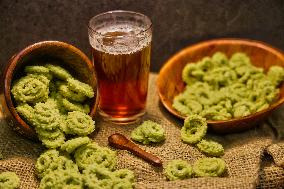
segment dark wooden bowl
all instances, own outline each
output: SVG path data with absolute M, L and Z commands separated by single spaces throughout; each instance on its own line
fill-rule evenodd
M 11 96 L 11 82 L 19 77 L 23 76 L 23 69 L 26 65 L 35 63 L 39 64 L 43 64 L 47 61 L 54 60 L 72 73 L 72 75 L 79 79 L 79 80 L 89 84 L 92 86 L 95 92 L 95 97 L 91 101 L 91 110 L 89 114 L 92 117 L 94 117 L 96 112 L 98 102 L 97 87 L 97 82 L 93 64 L 85 54 L 75 47 L 69 44 L 63 42 L 55 41 L 43 41 L 29 46 L 22 50 L 11 58 L 4 71 L 2 75 L 0 89 L 1 93 L 0 97 L 0 101 L 3 107 L 3 114 L 8 123 L 12 128 L 28 138 L 35 139 L 36 135 L 32 127 L 25 123 L 17 113 L 14 104 L 13 99 Z
M 188 47 L 175 54 L 166 62 L 160 71 L 157 81 L 157 86 L 160 99 L 166 109 L 175 116 L 181 119 L 185 119 L 185 117 L 175 110 L 172 106 L 173 98 L 184 90 L 185 84 L 182 80 L 181 74 L 185 65 L 190 62 L 195 62 L 206 56 L 211 56 L 218 51 L 224 52 L 229 57 L 236 52 L 245 52 L 251 59 L 252 64 L 258 67 L 263 67 L 266 71 L 270 66 L 275 65 L 284 66 L 284 56 L 282 52 L 264 43 L 256 41 L 239 39 L 217 39 L 196 44 Z M 268 108 L 262 111 L 240 118 L 236 118 L 224 121 L 207 121 L 210 129 L 219 133 L 226 133 L 242 131 L 251 128 L 264 119 L 275 109 L 284 103 L 284 83 L 280 87 L 280 96 L 278 100 Z

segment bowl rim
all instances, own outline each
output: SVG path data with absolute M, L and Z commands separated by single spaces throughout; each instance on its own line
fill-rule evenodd
M 169 107 L 165 101 L 167 99 L 161 92 L 159 85 L 162 79 L 161 77 L 161 73 L 165 72 L 166 69 L 182 55 L 187 53 L 190 50 L 202 48 L 206 46 L 218 44 L 244 44 L 250 46 L 255 46 L 259 48 L 261 48 L 267 51 L 271 52 L 282 59 L 284 63 L 284 55 L 283 51 L 268 44 L 264 42 L 255 40 L 239 38 L 217 38 L 219 39 L 215 39 L 203 41 L 195 44 L 190 45 L 178 51 L 166 61 L 161 69 L 160 69 L 156 83 L 156 87 L 158 91 L 158 94 L 163 105 L 170 113 L 180 119 L 184 119 L 187 117 L 182 115 L 178 112 L 173 109 L 174 108 Z M 252 118 L 262 114 L 266 112 L 269 112 L 277 108 L 283 104 L 284 104 L 284 98 L 281 98 L 272 104 L 267 108 L 261 111 L 245 116 L 238 118 L 234 118 L 227 120 L 221 120 L 215 121 L 211 120 L 207 120 L 208 125 L 209 124 L 218 126 L 219 125 L 228 124 L 237 121 L 244 121 Z
M 90 60 L 81 50 L 74 46 L 70 44 L 61 41 L 51 40 L 45 40 L 47 41 L 42 41 L 29 45 L 11 57 L 8 64 L 4 74 L 4 96 L 8 109 L 10 112 L 13 118 L 23 126 L 26 131 L 30 131 L 33 136 L 35 133 L 33 129 L 22 119 L 16 111 L 16 110 L 11 97 L 11 86 L 13 75 L 13 73 L 18 62 L 20 60 L 26 55 L 37 49 L 48 46 L 58 46 L 69 49 L 73 52 L 80 56 L 82 60 L 86 62 L 89 69 L 94 69 L 93 66 L 92 62 Z M 95 98 L 94 106 L 92 106 L 89 115 L 93 115 L 92 117 L 96 116 L 95 115 L 98 103 L 98 93 L 97 93 Z M 93 78 L 97 84 L 97 80 L 94 74 Z M 96 85 L 96 91 L 98 91 L 98 85 Z

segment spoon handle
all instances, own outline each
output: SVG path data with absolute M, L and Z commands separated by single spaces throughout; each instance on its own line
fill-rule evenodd
M 137 156 L 154 165 L 155 166 L 162 166 L 162 161 L 156 156 L 147 152 L 140 148 L 136 145 L 130 141 L 129 141 L 125 146 L 127 150 L 131 152 Z

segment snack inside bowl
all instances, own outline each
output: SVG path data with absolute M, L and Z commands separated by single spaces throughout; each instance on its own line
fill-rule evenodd
M 164 65 L 160 71 L 157 81 L 157 86 L 160 98 L 162 103 L 168 111 L 178 118 L 185 119 L 186 116 L 184 116 L 172 107 L 174 97 L 182 92 L 186 85 L 182 79 L 182 71 L 186 64 L 192 62 L 196 62 L 207 56 L 211 56 L 217 52 L 222 52 L 229 57 L 236 52 L 241 52 L 246 54 L 250 58 L 251 62 L 254 66 L 263 68 L 265 73 L 272 65 L 284 66 L 284 56 L 282 52 L 264 43 L 255 41 L 238 39 L 218 39 L 199 43 L 195 45 L 185 48 L 170 58 Z M 215 121 L 209 120 L 207 121 L 211 130 L 220 133 L 227 133 L 245 130 L 251 128 L 264 119 L 275 109 L 279 107 L 284 101 L 284 86 L 283 83 L 279 86 L 280 92 L 278 100 L 277 100 L 267 108 L 261 111 L 248 115 L 248 116 L 221 121 Z
M 81 81 L 88 84 L 93 88 L 95 95 L 90 102 L 90 110 L 89 115 L 94 118 L 98 102 L 97 89 L 97 82 L 95 73 L 93 65 L 87 56 L 75 47 L 69 44 L 63 42 L 55 41 L 43 41 L 29 46 L 22 50 L 11 58 L 4 71 L 2 75 L 1 92 L 0 100 L 3 107 L 3 113 L 9 125 L 15 130 L 29 138 L 37 138 L 34 129 L 27 124 L 19 115 L 16 111 L 15 106 L 15 101 L 11 93 L 12 83 L 16 80 L 24 75 L 24 67 L 28 65 L 43 65 L 50 62 L 55 63 L 69 71 L 72 75 Z

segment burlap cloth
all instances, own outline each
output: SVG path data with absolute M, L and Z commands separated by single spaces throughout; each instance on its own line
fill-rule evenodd
M 202 188 L 206 189 L 211 188 L 274 188 L 282 188 L 284 185 L 284 171 L 282 167 L 284 166 L 284 142 L 281 138 L 284 128 L 281 128 L 284 122 L 284 110 L 282 106 L 282 110 L 276 111 L 266 122 L 251 130 L 236 134 L 220 135 L 209 133 L 206 137 L 215 139 L 224 145 L 225 153 L 223 157 L 226 162 L 228 169 L 226 175 L 221 178 L 194 178 L 175 182 L 166 181 L 162 168 L 156 168 L 152 166 L 128 152 L 120 150 L 118 152 L 118 168 L 127 168 L 134 171 L 137 179 L 136 188 Z M 182 143 L 180 139 L 180 129 L 182 125 L 181 121 L 176 119 L 165 110 L 161 104 L 155 86 L 156 78 L 156 74 L 151 74 L 150 78 L 147 108 L 147 113 L 140 122 L 149 119 L 159 122 L 166 129 L 166 141 L 162 144 L 154 146 L 141 146 L 141 148 L 158 156 L 162 159 L 165 165 L 169 161 L 175 159 L 183 159 L 192 164 L 197 159 L 204 156 L 193 146 Z M 0 172 L 5 171 L 14 171 L 21 177 L 21 189 L 37 188 L 38 181 L 34 173 L 34 162 L 39 155 L 44 149 L 39 143 L 25 139 L 12 131 L 2 118 L 0 125 L 0 152 L 3 156 L 3 160 L 0 160 Z M 125 126 L 119 126 L 103 121 L 100 117 L 96 117 L 96 122 L 97 132 L 91 135 L 92 138 L 101 145 L 107 146 L 107 137 L 116 132 L 118 132 L 128 136 L 138 123 Z

